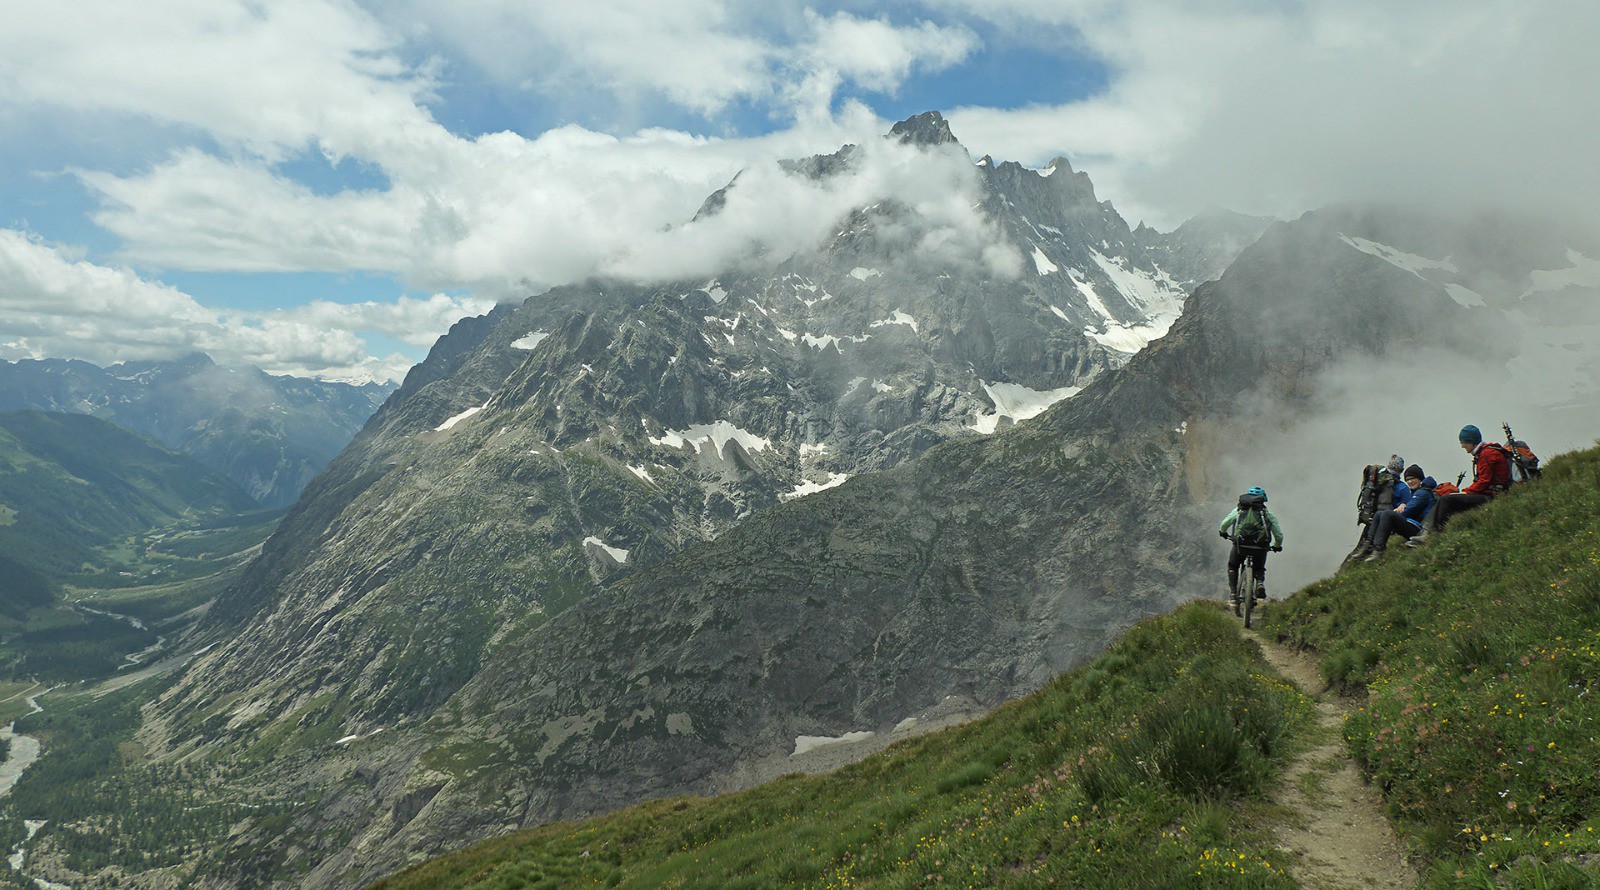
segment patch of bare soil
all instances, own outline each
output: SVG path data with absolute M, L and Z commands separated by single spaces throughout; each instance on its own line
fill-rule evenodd
M 1288 814 L 1276 830 L 1279 847 L 1296 858 L 1295 874 L 1303 886 L 1315 890 L 1345 890 L 1349 888 L 1410 888 L 1417 884 L 1420 876 L 1404 858 L 1403 849 L 1385 814 L 1380 793 L 1365 782 L 1342 742 L 1342 722 L 1353 704 L 1327 689 L 1314 658 L 1250 633 L 1261 647 L 1267 662 L 1307 694 L 1315 697 L 1318 717 L 1314 746 L 1295 759 L 1273 801 Z

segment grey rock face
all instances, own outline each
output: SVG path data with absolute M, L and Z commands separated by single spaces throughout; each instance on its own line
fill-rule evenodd
M 363 386 L 267 375 L 255 368 L 236 369 L 219 366 L 202 354 L 175 361 L 128 362 L 105 369 L 85 362 L 60 360 L 0 362 L 0 410 L 30 409 L 94 415 L 151 438 L 227 476 L 267 508 L 291 504 L 303 489 L 349 441 L 391 389 L 374 383 Z

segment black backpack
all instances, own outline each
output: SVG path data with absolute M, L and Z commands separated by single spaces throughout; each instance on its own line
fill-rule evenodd
M 1238 503 L 1238 514 L 1234 528 L 1234 540 L 1241 547 L 1263 548 L 1271 544 L 1272 536 L 1270 524 L 1266 516 L 1265 500 L 1260 495 L 1240 495 Z
M 1357 501 L 1358 525 L 1366 525 L 1374 520 L 1377 515 L 1393 508 L 1393 500 L 1395 476 L 1385 465 L 1369 465 L 1363 468 L 1362 482 Z

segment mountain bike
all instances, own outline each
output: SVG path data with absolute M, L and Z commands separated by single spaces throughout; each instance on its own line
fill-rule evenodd
M 1252 616 L 1256 606 L 1255 590 L 1260 583 L 1261 577 L 1258 564 L 1259 556 L 1245 551 L 1237 575 L 1237 579 L 1230 596 L 1235 616 L 1242 617 L 1245 628 L 1252 627 Z M 1268 547 L 1272 552 L 1280 552 L 1282 548 Z M 1233 535 L 1229 535 L 1227 540 L 1234 541 Z
M 1237 580 L 1231 593 L 1231 600 L 1235 616 L 1243 617 L 1244 627 L 1249 628 L 1252 624 L 1252 616 L 1255 602 L 1254 589 L 1254 557 L 1246 556 L 1239 568 Z

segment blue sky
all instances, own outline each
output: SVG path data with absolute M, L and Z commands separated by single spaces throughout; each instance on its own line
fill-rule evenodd
M 900 0 L 886 3 L 593 0 L 585 4 L 318 0 L 160 0 L 134 5 L 101 0 L 0 1 L 0 359 L 70 357 L 104 363 L 206 350 L 222 361 L 333 378 L 398 377 L 456 319 L 596 273 L 649 277 L 712 273 L 739 245 L 696 245 L 691 263 L 659 236 L 738 171 L 871 138 L 904 116 L 939 108 L 970 152 L 1035 165 L 1064 154 L 1130 219 L 1169 228 L 1210 205 L 1287 217 L 1332 200 L 1384 197 L 1513 199 L 1560 211 L 1596 203 L 1597 126 L 1590 93 L 1600 68 L 1586 41 L 1600 30 L 1596 4 L 1573 2 L 1294 2 L 1149 0 Z M 796 213 L 775 185 L 767 235 Z

